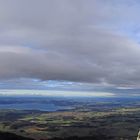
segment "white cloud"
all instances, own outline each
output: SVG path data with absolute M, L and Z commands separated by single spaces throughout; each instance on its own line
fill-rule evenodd
M 70 91 L 58 91 L 58 90 L 56 91 L 52 90 L 54 91 L 50 90 L 0 90 L 0 96 L 25 96 L 25 95 L 28 96 L 51 96 L 51 97 L 55 96 L 56 98 L 56 96 L 69 97 L 79 97 L 77 96 L 84 97 L 111 97 L 115 96 L 115 94 L 107 92 L 86 92 Z

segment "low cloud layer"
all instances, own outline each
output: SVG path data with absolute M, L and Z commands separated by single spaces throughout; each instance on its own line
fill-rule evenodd
M 23 0 L 0 0 L 0 80 L 5 80 L 23 78 L 27 78 L 45 80 L 70 81 L 83 83 L 87 82 L 88 83 L 121 87 L 129 86 L 134 87 L 139 87 L 140 81 L 140 46 L 138 42 L 139 32 L 139 24 L 140 20 L 137 14 L 139 11 L 140 2 L 136 0 L 124 0 L 113 0 L 105 2 L 104 0 L 29 0 L 31 1 Z

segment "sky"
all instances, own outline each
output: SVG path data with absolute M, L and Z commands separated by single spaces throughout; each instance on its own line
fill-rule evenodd
M 140 0 L 58 0 L 0 0 L 0 89 L 16 89 L 53 90 L 60 91 L 62 90 L 70 92 L 71 91 L 77 91 L 94 92 L 110 92 L 119 95 L 119 94 L 138 95 L 140 90 L 140 19 L 139 15 L 140 11 Z

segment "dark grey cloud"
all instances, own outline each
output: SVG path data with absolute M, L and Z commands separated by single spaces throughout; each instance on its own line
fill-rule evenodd
M 108 1 L 100 0 L 29 0 L 0 0 L 0 79 L 3 80 L 10 79 L 27 78 L 45 80 L 61 80 L 79 82 L 84 82 L 104 85 L 119 86 L 139 86 L 140 82 L 140 46 L 134 38 L 129 36 L 134 29 L 138 28 L 139 19 L 137 17 L 137 13 L 139 10 L 138 5 L 140 5 L 138 1 L 133 1 L 117 0 Z M 125 25 L 127 28 L 122 29 Z M 134 24 L 136 28 L 132 28 Z M 127 29 L 131 26 L 130 30 Z

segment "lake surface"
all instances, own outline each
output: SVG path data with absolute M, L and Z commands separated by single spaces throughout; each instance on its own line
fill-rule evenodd
M 63 110 L 67 109 L 66 110 L 74 108 L 71 105 L 67 104 L 63 105 L 62 103 L 61 105 L 61 101 L 65 99 L 62 98 L 62 99 L 47 97 L 43 98 L 45 97 L 0 97 L 0 109 L 8 109 L 25 110 L 33 110 L 50 111 L 54 111 Z
M 20 103 L 22 104 L 18 103 L 19 104 L 16 103 L 14 104 L 2 104 L 0 105 L 0 109 L 10 109 L 25 110 L 34 110 L 49 111 L 55 111 L 59 110 L 70 109 L 71 107 L 62 106 L 58 106 L 53 104 L 48 104 L 34 103 Z
M 140 101 L 139 103 L 140 98 L 90 98 L 83 98 L 77 97 L 72 98 L 58 97 L 6 97 L 0 96 L 0 109 L 7 109 L 26 110 L 33 110 L 50 111 L 56 111 L 73 109 L 79 107 L 83 107 L 88 105 L 91 108 L 97 107 L 97 106 L 102 109 L 103 108 L 115 108 L 119 106 L 122 107 L 123 105 L 126 106 L 132 106 L 133 102 L 134 103 L 138 106 L 140 106 Z

